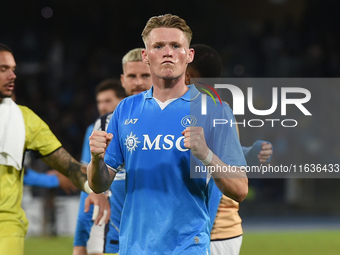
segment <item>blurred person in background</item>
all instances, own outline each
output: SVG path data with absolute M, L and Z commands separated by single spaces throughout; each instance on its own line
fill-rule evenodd
M 49 170 L 48 172 L 44 173 L 39 172 L 32 169 L 26 162 L 31 160 L 30 155 L 25 154 L 24 163 L 24 167 L 25 167 L 23 183 L 24 185 L 37 187 L 50 188 L 55 188 L 59 187 L 68 195 L 77 191 L 77 189 L 71 181 L 66 177 L 62 174 L 56 170 Z M 14 102 L 16 101 L 15 91 L 13 91 L 11 97 Z
M 24 249 L 24 238 L 27 232 L 28 222 L 24 211 L 21 206 L 23 187 L 24 170 L 22 165 L 24 153 L 27 149 L 34 151 L 36 156 L 41 158 L 41 160 L 52 168 L 57 170 L 69 178 L 79 190 L 85 190 L 87 185 L 86 168 L 77 161 L 66 151 L 47 125 L 31 110 L 27 107 L 16 104 L 11 97 L 14 90 L 16 77 L 15 73 L 16 63 L 11 49 L 4 44 L 0 44 L 0 114 L 1 118 L 0 125 L 0 187 L 1 191 L 0 200 L 0 254 L 5 255 L 23 255 Z M 93 200 L 93 204 L 100 204 L 104 197 L 100 196 L 97 201 Z M 103 211 L 99 211 L 99 217 L 103 215 Z M 105 210 L 104 205 L 101 210 Z
M 31 186 L 47 188 L 56 188 L 60 187 L 67 195 L 71 194 L 77 191 L 77 189 L 71 181 L 66 177 L 62 174 L 56 170 L 50 170 L 45 173 L 41 173 L 34 170 L 26 166 L 25 170 L 23 183 L 25 184 L 23 185 Z
M 84 212 L 85 202 L 88 196 L 98 196 L 92 193 L 90 195 L 87 193 L 82 191 L 80 195 L 80 200 L 74 241 L 73 254 L 76 255 L 96 255 L 103 254 L 104 240 L 103 236 L 104 236 L 105 225 L 101 222 L 97 225 L 93 225 L 93 214 L 97 214 L 97 207 L 96 210 L 92 204 L 89 209 L 87 204 Z M 96 96 L 97 108 L 100 116 L 104 115 L 113 111 L 121 100 L 126 97 L 125 91 L 118 80 L 112 79 L 106 79 L 96 86 Z M 89 137 L 93 130 L 94 124 L 91 124 L 87 129 L 85 134 L 82 151 L 81 162 L 86 165 L 90 162 L 91 158 L 89 143 Z
M 82 235 L 78 237 L 82 238 L 77 243 L 87 244 L 87 250 L 88 254 L 91 250 L 99 252 L 95 254 L 117 254 L 119 250 L 119 233 L 121 214 L 125 197 L 125 172 L 123 169 L 116 177 L 109 190 L 110 195 L 109 197 L 111 208 L 110 222 L 106 226 L 105 237 L 102 231 L 95 232 L 91 231 L 92 221 L 91 217 L 87 217 L 86 221 L 77 222 L 86 227 Z M 151 74 L 148 65 L 143 62 L 141 56 L 142 48 L 135 48 L 126 53 L 122 59 L 122 67 L 123 73 L 120 78 L 122 86 L 123 86 L 127 95 L 130 96 L 149 89 L 152 85 Z M 98 119 L 94 125 L 93 130 L 106 130 L 108 124 L 112 116 L 112 112 L 103 115 Z M 74 251 L 73 255 L 82 255 L 86 254 L 86 245 L 81 245 L 82 247 L 78 246 Z M 91 239 L 96 239 L 97 241 L 90 244 L 93 248 L 89 247 L 89 234 Z M 79 214 L 82 213 L 80 205 L 79 210 Z M 88 146 L 88 152 L 90 151 Z M 106 240 L 104 244 L 104 239 Z
M 217 187 L 213 185 L 212 192 L 212 196 L 209 209 L 211 220 L 213 224 L 211 232 L 211 255 L 238 255 L 241 247 L 243 231 L 242 228 L 241 219 L 238 212 L 239 208 L 239 203 L 232 199 L 222 194 Z M 186 72 L 186 84 L 190 85 L 190 78 L 216 78 L 221 77 L 222 71 L 222 61 L 215 49 L 207 45 L 201 44 L 190 45 L 195 51 L 195 57 L 193 62 L 189 63 Z M 241 146 L 248 166 L 270 161 L 273 151 L 272 144 L 265 141 L 257 141 L 250 147 Z

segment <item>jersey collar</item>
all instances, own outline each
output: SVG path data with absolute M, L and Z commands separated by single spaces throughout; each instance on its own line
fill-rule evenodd
M 186 101 L 192 101 L 198 97 L 200 93 L 197 89 L 193 84 L 189 85 L 188 84 L 189 89 L 181 98 Z
M 186 101 L 192 101 L 198 97 L 200 93 L 194 85 L 192 84 L 193 85 L 188 85 L 189 89 L 181 98 L 182 99 Z M 146 92 L 145 97 L 147 99 L 151 99 L 153 94 L 153 86 Z
M 152 97 L 153 93 L 153 84 L 149 90 L 148 89 L 145 95 L 145 98 L 148 99 L 152 99 L 153 95 Z

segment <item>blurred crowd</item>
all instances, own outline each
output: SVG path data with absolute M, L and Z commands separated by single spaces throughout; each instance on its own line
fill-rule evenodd
M 4 33 L 0 35 L 0 41 L 6 43 L 13 49 L 17 64 L 16 94 L 18 103 L 29 107 L 45 120 L 65 147 L 75 158 L 79 159 L 86 127 L 99 116 L 96 110 L 94 89 L 97 84 L 107 78 L 118 78 L 121 73 L 121 58 L 130 48 L 144 47 L 140 38 L 141 24 L 145 24 L 145 18 L 136 16 L 136 9 L 125 19 L 121 20 L 132 27 L 124 30 L 124 26 L 113 26 L 111 12 L 103 7 L 91 10 L 85 8 L 83 14 L 66 13 L 73 19 L 61 19 L 59 24 L 55 21 L 47 25 L 44 19 L 29 22 L 21 32 L 9 36 Z M 224 68 L 222 77 L 340 77 L 340 58 L 339 37 L 336 31 L 339 18 L 331 18 L 334 11 L 331 5 L 321 7 L 312 0 L 310 5 L 304 8 L 304 15 L 297 20 L 289 16 L 276 22 L 264 19 L 260 20 L 240 19 L 225 11 L 226 16 L 216 15 L 205 20 L 215 20 L 216 25 L 209 27 L 207 21 L 201 27 L 194 23 L 204 18 L 193 14 L 183 15 L 194 30 L 193 43 L 205 43 L 215 48 L 221 55 Z M 313 118 L 301 122 L 295 130 L 263 128 L 251 132 L 241 131 L 243 144 L 250 146 L 247 142 L 263 139 L 273 142 L 274 147 L 273 164 L 285 162 L 308 163 L 337 163 L 340 155 L 340 137 L 337 131 L 340 123 L 337 113 L 339 106 L 337 98 L 340 88 L 336 85 L 312 88 L 312 102 L 310 108 Z M 203 14 L 203 9 L 200 13 L 196 7 L 197 14 Z M 129 33 L 136 34 L 129 38 Z M 214 33 L 214 38 L 208 35 Z M 219 7 L 214 7 L 215 12 Z M 146 17 L 152 16 L 146 13 Z

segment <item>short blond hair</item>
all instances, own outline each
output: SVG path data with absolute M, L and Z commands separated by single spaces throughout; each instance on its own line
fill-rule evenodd
M 192 37 L 192 32 L 189 26 L 187 25 L 185 20 L 176 15 L 168 14 L 164 14 L 166 15 L 155 16 L 150 18 L 147 23 L 142 33 L 142 37 L 144 44 L 146 41 L 146 39 L 152 30 L 156 28 L 160 28 L 164 27 L 169 28 L 177 28 L 181 30 L 183 32 L 187 39 L 189 44 L 190 45 Z
M 135 62 L 142 61 L 142 52 L 143 48 L 136 48 L 131 50 L 127 53 L 126 53 L 122 59 L 122 62 L 123 70 L 125 65 L 128 62 Z

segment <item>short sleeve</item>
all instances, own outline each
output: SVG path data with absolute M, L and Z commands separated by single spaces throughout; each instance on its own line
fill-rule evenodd
M 228 124 L 221 125 L 217 125 L 213 128 L 214 132 L 213 137 L 213 146 L 212 151 L 225 163 L 232 166 L 242 166 L 246 165 L 246 163 L 237 132 L 235 124 L 235 119 L 233 114 L 229 106 L 225 104 L 223 108 L 219 114 L 217 118 L 222 119 L 228 120 Z
M 35 155 L 41 156 L 42 157 L 47 155 L 53 152 L 62 146 L 60 142 L 52 132 L 46 123 L 37 115 L 33 111 L 28 108 L 23 106 L 19 106 L 23 114 L 25 124 L 26 134 L 25 145 L 25 149 L 34 151 Z

